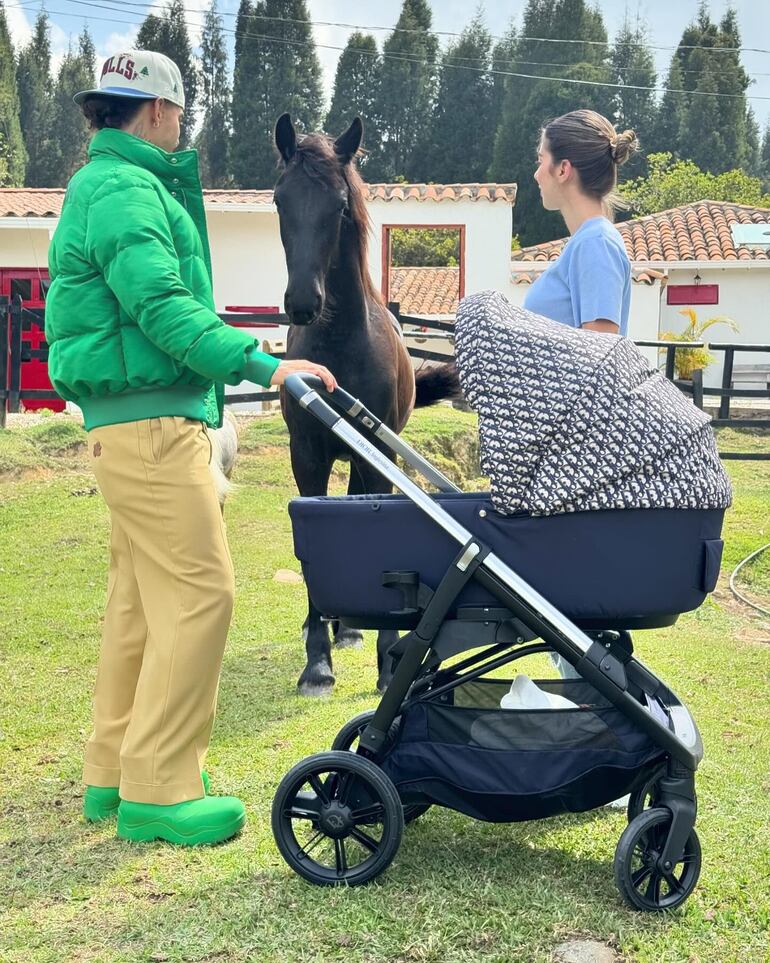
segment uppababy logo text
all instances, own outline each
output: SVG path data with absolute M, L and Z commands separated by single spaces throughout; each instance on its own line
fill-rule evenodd
M 118 57 L 110 57 L 105 63 L 103 67 L 101 76 L 102 78 L 110 73 L 116 73 L 122 76 L 128 81 L 132 81 L 137 75 L 134 62 L 131 58 L 121 55 Z

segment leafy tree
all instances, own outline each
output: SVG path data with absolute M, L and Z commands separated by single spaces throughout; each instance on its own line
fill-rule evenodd
M 56 152 L 57 186 L 64 186 L 72 176 L 86 161 L 89 136 L 86 124 L 80 109 L 73 101 L 73 95 L 79 91 L 92 88 L 95 83 L 96 56 L 93 42 L 86 26 L 81 34 L 77 53 L 68 52 L 61 63 L 54 92 L 54 117 L 51 133 Z
M 36 20 L 32 37 L 29 44 L 20 52 L 17 73 L 17 83 L 19 98 L 19 116 L 27 154 L 26 185 L 32 187 L 50 187 L 59 186 L 57 149 L 52 133 L 54 119 L 53 84 L 50 64 L 51 56 L 49 32 L 50 24 L 47 12 L 41 11 Z
M 650 174 L 622 184 L 619 191 L 630 204 L 636 217 L 707 199 L 759 206 L 770 206 L 770 195 L 764 193 L 760 178 L 750 176 L 738 168 L 718 174 L 703 171 L 690 160 L 675 160 L 670 151 L 648 155 Z
M 231 130 L 231 92 L 229 83 L 227 57 L 221 18 L 218 14 L 216 0 L 213 0 L 206 14 L 201 42 L 201 78 L 203 120 L 195 145 L 199 152 L 201 175 L 204 186 L 211 188 L 225 188 L 230 184 L 229 163 L 229 153 Z
M 374 37 L 354 31 L 350 36 L 338 61 L 331 103 L 323 128 L 331 135 L 336 136 L 346 129 L 354 116 L 359 115 L 364 123 L 364 145 L 366 154 L 361 170 L 368 181 L 377 181 L 382 175 L 382 144 L 380 132 L 381 121 L 378 112 L 379 89 L 381 83 L 382 63 Z
M 430 124 L 434 102 L 438 40 L 431 31 L 432 21 L 431 12 L 426 0 L 404 0 L 396 28 L 384 43 L 382 77 L 378 112 L 382 120 L 381 134 L 383 141 L 383 173 L 386 180 L 418 178 L 426 168 L 426 151 L 430 135 Z
M 186 12 L 183 0 L 168 0 L 167 4 L 160 16 L 149 14 L 141 25 L 137 38 L 137 48 L 159 52 L 169 57 L 179 68 L 182 78 L 185 94 L 185 120 L 180 141 L 180 148 L 189 147 L 191 132 L 194 127 L 199 86 L 198 69 L 193 53 L 186 22 Z
M 508 79 L 507 74 L 518 71 L 519 66 L 526 67 L 518 64 L 516 60 L 517 44 L 517 31 L 512 21 L 505 33 L 493 47 L 490 65 L 492 73 L 491 113 L 490 134 L 490 149 L 494 144 L 494 137 L 502 117 L 506 86 Z
M 7 22 L 4 5 L 0 0 L 0 186 L 22 186 L 24 182 L 26 153 L 19 118 L 19 102 L 16 84 L 16 66 L 13 48 Z
M 448 229 L 418 229 L 401 228 L 392 230 L 391 236 L 392 244 L 391 255 L 393 267 L 425 266 L 448 266 L 455 267 L 459 265 L 459 231 Z
M 491 159 L 492 147 L 490 132 L 493 128 L 493 87 L 490 72 L 491 37 L 479 12 L 465 29 L 456 43 L 449 45 L 442 58 L 439 85 L 433 124 L 430 173 L 432 180 L 448 183 L 484 180 Z

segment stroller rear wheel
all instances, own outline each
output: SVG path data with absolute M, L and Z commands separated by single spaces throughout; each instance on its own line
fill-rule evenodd
M 359 737 L 374 715 L 374 710 L 368 710 L 354 717 L 344 724 L 335 737 L 332 744 L 332 750 L 356 752 Z M 408 803 L 403 805 L 404 824 L 407 824 L 414 821 L 431 808 L 431 803 Z M 390 727 L 386 749 L 390 747 L 397 737 L 400 724 L 400 717 L 397 717 Z
M 290 867 L 307 880 L 318 885 L 362 885 L 380 875 L 392 861 L 399 847 L 403 830 L 403 812 L 398 792 L 385 774 L 370 760 L 349 752 L 332 751 L 313 755 L 294 766 L 281 781 L 274 798 L 272 810 L 272 830 L 278 849 Z
M 648 911 L 670 910 L 680 906 L 692 892 L 699 877 L 701 865 L 701 849 L 696 830 L 691 831 L 679 862 L 667 871 L 660 870 L 656 864 L 666 842 L 672 821 L 671 811 L 663 808 L 654 808 L 642 812 L 626 828 L 617 845 L 614 863 L 615 878 L 618 889 L 628 904 L 637 909 Z

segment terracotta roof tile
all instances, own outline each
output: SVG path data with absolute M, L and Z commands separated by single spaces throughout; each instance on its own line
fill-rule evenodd
M 753 260 L 770 260 L 770 248 L 740 245 L 736 249 L 731 230 L 733 224 L 770 223 L 770 209 L 710 200 L 705 200 L 616 224 L 631 261 L 711 260 L 720 261 Z M 564 238 L 512 252 L 512 261 L 538 262 L 556 260 L 568 238 Z M 517 283 L 528 283 L 526 276 L 520 281 L 515 274 L 513 280 Z M 522 270 L 521 275 L 532 273 Z
M 390 269 L 390 295 L 389 300 L 399 302 L 401 311 L 406 314 L 433 315 L 455 314 L 458 304 L 459 278 L 459 267 L 401 267 Z
M 390 201 L 399 200 L 436 201 L 481 200 L 502 201 L 512 205 L 516 199 L 516 184 L 474 184 L 445 185 L 427 184 L 367 184 L 368 199 Z M 59 217 L 64 195 L 64 189 L 0 188 L 0 217 Z M 234 190 L 230 191 L 210 190 L 204 192 L 207 207 L 212 208 L 221 205 L 268 205 L 272 203 L 272 190 Z

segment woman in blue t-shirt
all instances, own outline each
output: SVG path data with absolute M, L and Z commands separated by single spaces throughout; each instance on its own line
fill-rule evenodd
M 609 120 L 594 111 L 581 109 L 566 114 L 546 124 L 541 133 L 537 154 L 539 164 L 534 176 L 539 186 L 543 205 L 546 209 L 560 211 L 571 235 L 558 259 L 549 266 L 532 285 L 524 300 L 524 308 L 572 327 L 623 335 L 627 334 L 630 300 L 630 264 L 621 236 L 609 219 L 618 203 L 612 196 L 617 183 L 617 168 L 626 161 L 639 145 L 633 130 L 618 134 Z M 578 677 L 573 667 L 559 656 L 552 654 L 552 659 L 563 678 Z
M 528 291 L 523 305 L 526 309 L 570 326 L 623 335 L 627 334 L 630 299 L 630 264 L 622 239 L 610 219 L 618 201 L 612 196 L 617 183 L 617 171 L 639 145 L 633 130 L 618 134 L 610 121 L 594 111 L 582 109 L 565 114 L 543 127 L 538 148 L 538 167 L 534 175 L 540 189 L 543 206 L 548 210 L 559 210 L 571 235 L 558 259 L 543 272 Z

